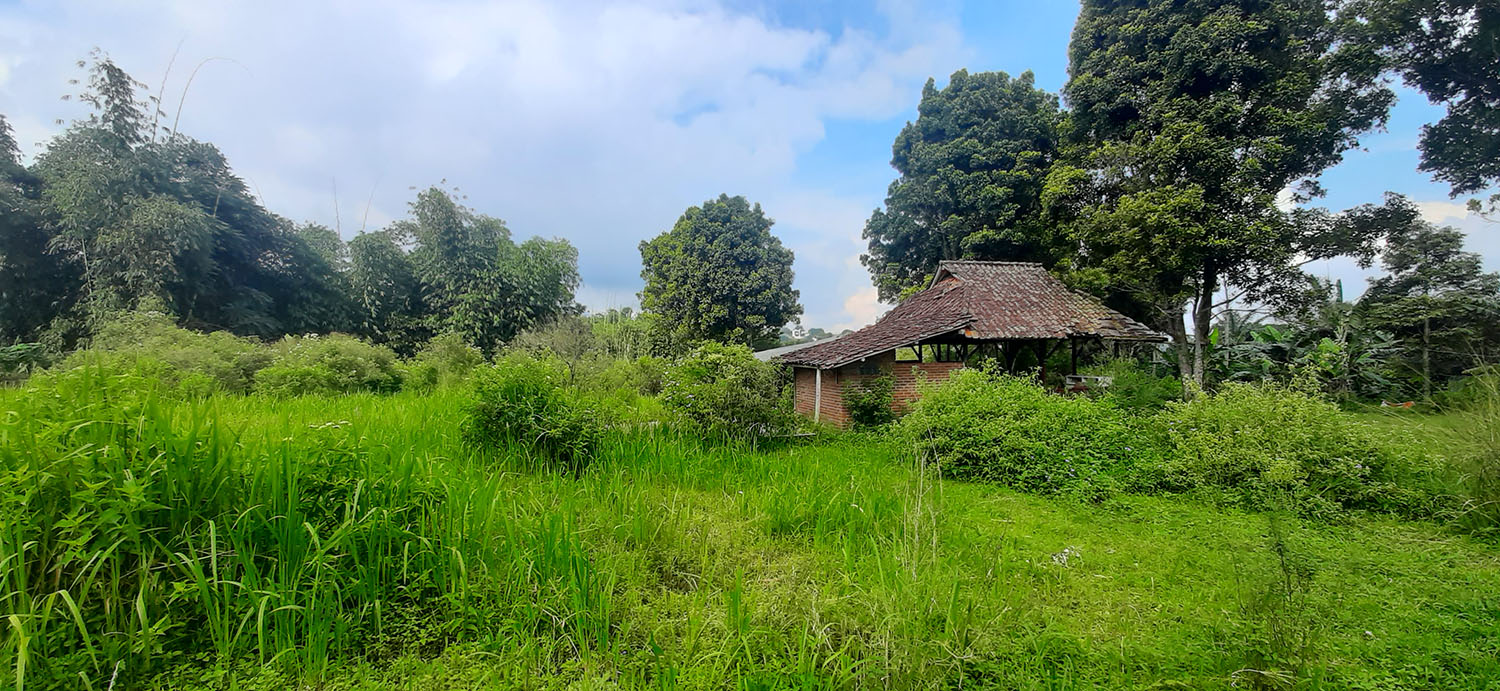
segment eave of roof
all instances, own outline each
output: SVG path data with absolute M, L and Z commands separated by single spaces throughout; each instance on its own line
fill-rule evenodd
M 1071 290 L 1039 264 L 1020 262 L 942 261 L 929 288 L 908 298 L 870 326 L 831 342 L 824 342 L 776 357 L 778 361 L 795 366 L 826 368 L 837 367 L 903 346 L 908 346 L 962 329 L 966 338 L 977 341 L 1031 340 L 1060 340 L 1079 337 L 1123 341 L 1162 342 L 1168 337 L 1104 305 L 1095 298 Z

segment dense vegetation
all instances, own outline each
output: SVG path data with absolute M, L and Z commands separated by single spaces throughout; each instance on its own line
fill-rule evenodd
M 1496 677 L 1492 592 L 1500 585 L 1500 562 L 1483 536 L 1494 535 L 1496 387 L 1479 394 L 1450 432 L 1424 418 L 1345 414 L 1314 393 L 1243 384 L 1185 403 L 1141 403 L 1146 380 L 1098 398 L 1060 398 L 1021 378 L 971 369 L 927 393 L 888 435 L 823 435 L 805 442 L 714 434 L 786 408 L 777 390 L 725 386 L 776 374 L 738 348 L 709 348 L 667 366 L 661 398 L 598 387 L 596 351 L 572 368 L 548 350 L 511 352 L 487 364 L 441 341 L 395 367 L 408 391 L 326 394 L 317 375 L 308 395 L 246 394 L 179 384 L 221 344 L 206 341 L 185 365 L 100 351 L 40 374 L 4 396 L 0 428 L 0 598 L 7 620 L 2 658 L 17 688 L 380 688 L 396 682 L 426 689 L 614 683 L 624 688 L 1058 686 L 1146 687 L 1153 684 L 1413 688 L 1475 688 Z M 444 371 L 440 386 L 412 374 L 429 367 Z M 333 347 L 341 370 L 362 352 Z
M 801 313 L 788 252 L 759 206 L 728 194 L 688 209 L 668 231 L 642 245 L 645 310 L 582 314 L 576 253 L 566 240 L 513 239 L 509 227 L 438 186 L 417 192 L 408 218 L 343 241 L 340 229 L 293 223 L 266 210 L 214 147 L 160 125 L 155 102 L 109 58 L 95 54 L 79 99 L 91 109 L 26 166 L 0 117 L 0 370 L 14 386 L 0 390 L 0 663 L 6 688 L 25 689 L 730 688 L 1492 688 L 1500 678 L 1500 370 L 1500 284 L 1454 230 L 1428 226 L 1404 198 L 1339 212 L 1274 203 L 1287 188 L 1314 200 L 1317 176 L 1384 120 L 1392 96 L 1381 75 L 1399 74 L 1450 107 L 1447 118 L 1423 131 L 1423 167 L 1467 194 L 1494 183 L 1495 95 L 1495 13 L 1480 2 L 1087 2 L 1075 29 L 1065 99 L 1035 88 L 1031 74 L 956 72 L 942 90 L 930 81 L 892 153 L 900 177 L 866 227 L 867 266 L 885 300 L 919 286 L 942 258 L 1040 260 L 1075 285 L 1173 333 L 1175 351 L 1082 356 L 1107 389 L 1058 396 L 1057 363 L 1029 361 L 1018 375 L 979 361 L 895 410 L 891 372 L 841 391 L 858 432 L 825 429 L 792 415 L 787 371 L 757 359 L 749 347 L 828 334 L 788 324 Z M 1341 254 L 1386 271 L 1357 302 L 1300 271 L 1299 261 Z M 1391 411 L 1372 402 L 1419 396 L 1423 405 Z
M 94 111 L 54 139 L 29 167 L 22 166 L 8 125 L 0 115 L 0 192 L 5 210 L 0 241 L 0 345 L 39 344 L 6 370 L 32 366 L 47 354 L 55 357 L 86 343 L 121 310 L 152 309 L 187 327 L 271 340 L 290 334 L 348 332 L 408 354 L 434 334 L 453 333 L 489 353 L 524 330 L 579 311 L 573 296 L 578 283 L 576 252 L 567 241 L 533 238 L 517 244 L 502 221 L 462 207 L 451 192 L 435 187 L 418 193 L 408 219 L 344 242 L 336 229 L 292 222 L 265 209 L 214 146 L 158 126 L 155 102 L 138 83 L 102 54 L 94 55 L 80 99 Z
M 1422 129 L 1422 168 L 1451 183 L 1454 194 L 1480 192 L 1495 184 L 1500 122 L 1500 75 L 1486 67 L 1500 59 L 1500 13 L 1480 2 L 1254 0 L 1241 2 L 1084 2 L 1069 47 L 1069 79 L 1059 97 L 1034 88 L 1031 76 L 957 71 L 941 90 L 931 80 L 922 91 L 917 117 L 896 136 L 891 162 L 899 175 L 863 230 L 869 249 L 863 258 L 882 299 L 892 301 L 925 284 L 941 259 L 1037 261 L 1128 314 L 1171 335 L 1182 380 L 1202 390 L 1220 374 L 1212 352 L 1228 322 L 1257 318 L 1293 324 L 1332 292 L 1300 269 L 1310 260 L 1349 255 L 1368 267 L 1382 251 L 1388 272 L 1332 340 L 1341 357 L 1370 356 L 1366 371 L 1386 368 L 1384 389 L 1362 395 L 1428 398 L 1471 368 L 1496 362 L 1500 335 L 1491 328 L 1500 312 L 1500 283 L 1462 253 L 1461 232 L 1430 227 L 1407 200 L 1390 194 L 1384 203 L 1336 211 L 1309 206 L 1324 194 L 1318 177 L 1358 146 L 1360 136 L 1385 125 L 1394 96 L 1388 78 L 1398 75 L 1448 107 L 1446 118 Z M 1297 206 L 1286 209 L 1276 201 L 1289 194 Z
M 782 326 L 802 315 L 798 291 L 793 289 L 793 253 L 769 232 L 773 223 L 757 204 L 751 205 L 744 197 L 723 196 L 689 208 L 669 231 L 640 244 L 645 284 L 640 294 L 643 309 L 661 315 L 663 326 L 671 324 L 670 332 L 679 342 L 708 340 L 754 346 L 773 344 Z

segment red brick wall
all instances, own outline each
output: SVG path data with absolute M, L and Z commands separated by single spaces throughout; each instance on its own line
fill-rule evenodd
M 861 381 L 875 375 L 859 375 L 861 366 L 873 362 L 881 372 L 890 372 L 894 377 L 893 408 L 902 413 L 909 403 L 919 398 L 918 385 L 923 380 L 935 383 L 943 381 L 954 371 L 963 367 L 963 363 L 955 362 L 932 363 L 896 362 L 894 350 L 870 358 L 864 363 L 856 362 L 837 369 L 824 370 L 822 374 L 822 408 L 819 420 L 843 428 L 849 426 L 850 421 L 842 400 L 843 387 L 858 385 Z M 794 385 L 794 406 L 797 413 L 813 418 L 816 382 L 813 368 L 795 368 Z

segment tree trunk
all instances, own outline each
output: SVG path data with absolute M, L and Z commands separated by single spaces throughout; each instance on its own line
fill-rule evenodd
M 1430 359 L 1430 304 L 1427 308 L 1428 312 L 1424 314 L 1422 350 L 1423 370 L 1423 384 L 1424 402 L 1431 403 L 1431 385 L 1432 381 Z
M 1192 357 L 1185 324 L 1185 309 L 1179 305 L 1174 305 L 1164 310 L 1163 322 L 1161 326 L 1162 330 L 1171 336 L 1173 346 L 1176 352 L 1180 376 L 1184 386 L 1184 393 L 1188 394 L 1188 383 L 1194 380 Z
M 1196 295 L 1193 317 L 1193 356 L 1194 364 L 1193 381 L 1198 391 L 1202 391 L 1206 383 L 1206 371 L 1207 349 L 1209 345 L 1209 337 L 1212 327 L 1212 311 L 1214 296 L 1218 281 L 1217 270 L 1212 265 L 1205 266 L 1201 284 Z

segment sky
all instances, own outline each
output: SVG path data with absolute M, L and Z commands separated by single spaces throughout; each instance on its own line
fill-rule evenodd
M 341 0 L 326 2 L 160 0 L 44 2 L 0 0 L 0 110 L 10 121 L 27 157 L 35 156 L 67 121 L 87 115 L 81 103 L 61 99 L 81 72 L 75 63 L 97 46 L 162 98 L 163 110 L 182 132 L 217 145 L 268 208 L 288 218 L 334 226 L 346 239 L 404 217 L 415 190 L 436 184 L 459 189 L 470 208 L 505 220 L 516 237 L 564 237 L 580 249 L 580 302 L 593 310 L 637 305 L 641 241 L 668 230 L 686 208 L 725 193 L 746 195 L 777 222 L 771 231 L 793 250 L 806 327 L 858 328 L 885 311 L 858 257 L 865 247 L 860 230 L 896 175 L 889 165 L 894 136 L 915 115 L 921 87 L 931 77 L 941 86 L 954 70 L 1036 72 L 1038 86 L 1057 91 L 1066 80 L 1066 46 L 1079 6 L 1064 0 L 913 0 L 765 2 L 759 0 L 491 1 Z M 1386 131 L 1363 137 L 1363 148 L 1323 175 L 1330 209 L 1379 202 L 1387 190 L 1416 200 L 1428 220 L 1461 228 L 1490 270 L 1500 269 L 1500 227 L 1466 213 L 1462 202 L 1417 169 L 1419 128 L 1443 113 L 1419 94 L 1403 89 Z M 1309 265 L 1311 272 L 1343 280 L 1350 297 L 1363 290 L 1368 274 L 1347 260 Z

